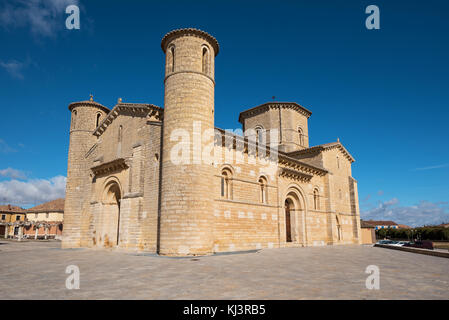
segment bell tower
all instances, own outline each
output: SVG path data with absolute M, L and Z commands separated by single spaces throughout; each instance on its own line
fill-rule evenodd
M 83 213 L 85 201 L 88 197 L 90 189 L 89 168 L 85 155 L 95 143 L 97 139 L 93 134 L 97 127 L 109 112 L 108 108 L 94 101 L 91 94 L 90 100 L 71 103 L 68 108 L 71 114 L 70 140 L 68 158 L 68 165 L 66 185 L 66 192 L 64 214 L 64 224 L 62 244 L 62 248 L 69 248 L 82 246 L 83 236 L 82 232 L 81 219 Z
M 217 40 L 207 33 L 197 29 L 189 28 L 174 30 L 165 35 L 160 46 L 166 55 L 164 116 L 163 123 L 163 140 L 160 223 L 159 254 L 166 255 L 198 255 L 212 253 L 213 242 L 212 235 L 213 201 L 210 196 L 210 182 L 213 175 L 213 166 L 210 161 L 201 157 L 202 151 L 208 141 L 204 141 L 204 135 L 206 131 L 210 132 L 214 130 L 214 59 L 220 49 Z M 181 155 L 175 151 L 181 146 L 184 151 Z

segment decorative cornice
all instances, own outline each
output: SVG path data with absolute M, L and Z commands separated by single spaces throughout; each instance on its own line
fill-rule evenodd
M 92 134 L 96 136 L 101 136 L 108 126 L 117 118 L 119 114 L 126 112 L 131 112 L 142 117 L 146 117 L 149 118 L 154 117 L 161 122 L 163 118 L 163 109 L 155 105 L 151 104 L 127 103 L 117 103 L 114 107 L 103 120 L 98 126 Z
M 224 137 L 228 135 L 233 138 L 232 143 L 232 148 L 236 148 L 237 144 L 237 140 L 240 144 L 243 144 L 243 149 L 246 153 L 251 146 L 253 150 L 263 151 L 267 157 L 273 158 L 273 155 L 277 159 L 278 163 L 287 166 L 296 170 L 300 170 L 308 174 L 310 174 L 322 176 L 328 173 L 326 169 L 303 162 L 297 159 L 291 157 L 287 154 L 275 148 L 251 141 L 247 137 L 243 137 L 224 130 L 219 128 L 215 127 L 215 130 L 219 131 L 222 135 L 221 144 L 226 143 L 226 138 Z M 216 138 L 215 141 L 219 143 Z
M 98 108 L 107 113 L 111 112 L 110 111 L 110 109 L 94 101 L 82 101 L 78 102 L 74 102 L 70 104 L 69 104 L 68 108 L 71 112 L 75 107 L 94 107 Z
M 184 28 L 180 29 L 177 29 L 170 32 L 166 34 L 163 38 L 161 42 L 161 47 L 164 53 L 166 52 L 167 46 L 170 41 L 174 38 L 180 37 L 183 36 L 197 36 L 203 38 L 209 42 L 213 47 L 214 48 L 215 56 L 218 54 L 219 50 L 219 44 L 217 40 L 212 36 L 206 32 L 203 31 L 195 28 Z
M 313 176 L 314 175 L 304 173 L 296 170 L 285 168 L 280 168 L 279 172 L 279 176 L 295 180 L 305 182 L 309 182 Z
M 239 116 L 239 122 L 243 124 L 243 120 L 251 116 L 253 116 L 264 112 L 270 109 L 271 108 L 287 108 L 294 109 L 308 118 L 312 115 L 312 112 L 298 104 L 299 103 L 291 102 L 269 102 L 263 104 L 241 112 Z
M 101 174 L 114 172 L 119 171 L 125 169 L 129 167 L 125 159 L 121 158 L 119 158 L 112 161 L 92 167 L 91 169 L 92 171 L 96 176 Z
M 337 142 L 319 145 L 305 149 L 300 150 L 288 153 L 288 156 L 293 157 L 300 155 L 309 154 L 316 154 L 321 152 L 330 150 L 338 148 L 350 162 L 355 162 L 355 160 L 353 157 L 343 145 L 339 141 Z

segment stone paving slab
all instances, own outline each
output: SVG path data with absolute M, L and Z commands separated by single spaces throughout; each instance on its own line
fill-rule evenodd
M 24 242 L 0 241 L 0 299 L 449 299 L 449 259 L 367 246 L 338 246 L 272 249 L 236 254 L 189 258 L 178 258 L 160 257 L 156 255 L 108 250 L 82 249 L 60 249 L 59 241 L 39 242 Z M 364 284 L 368 276 L 365 272 L 367 265 L 377 265 L 380 270 L 380 290 L 368 290 Z M 67 265 L 77 265 L 80 270 L 80 290 L 69 290 L 64 286 L 68 276 L 65 272 Z

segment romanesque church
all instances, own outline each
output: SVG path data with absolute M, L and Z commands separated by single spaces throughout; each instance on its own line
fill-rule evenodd
M 164 107 L 143 103 L 126 103 L 120 99 L 111 109 L 93 100 L 70 103 L 71 122 L 63 237 L 62 248 L 86 247 L 117 248 L 177 256 L 198 255 L 268 248 L 360 244 L 361 236 L 357 183 L 350 172 L 354 159 L 340 141 L 309 147 L 308 120 L 312 112 L 295 102 L 270 102 L 242 111 L 239 116 L 243 134 L 234 134 L 214 126 L 214 74 L 215 58 L 219 52 L 219 44 L 214 37 L 198 29 L 189 28 L 171 31 L 163 37 L 161 45 L 165 58 L 165 94 Z

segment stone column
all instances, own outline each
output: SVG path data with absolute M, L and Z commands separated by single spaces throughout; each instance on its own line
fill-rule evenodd
M 18 239 L 18 241 L 21 241 L 22 240 L 23 232 L 23 226 L 19 226 Z

